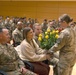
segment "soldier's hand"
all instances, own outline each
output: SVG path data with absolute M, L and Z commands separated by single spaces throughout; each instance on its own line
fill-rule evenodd
M 51 57 L 50 54 L 46 54 L 46 59 L 50 60 Z
M 54 54 L 54 52 L 52 51 L 47 51 L 47 54 L 51 55 L 50 56 L 50 58 L 53 58 Z
M 23 66 L 21 69 L 21 73 L 24 74 L 27 72 L 27 68 L 26 70 Z
M 30 71 L 31 74 L 28 73 L 28 75 L 40 75 L 35 73 L 34 73 L 29 70 L 25 69 L 27 68 L 22 67 L 21 69 L 21 73 L 24 75 L 26 75 L 24 74 L 28 71 Z

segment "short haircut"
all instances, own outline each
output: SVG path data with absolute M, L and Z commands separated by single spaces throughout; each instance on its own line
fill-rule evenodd
M 35 27 L 38 26 L 42 26 L 38 23 L 35 23 L 33 26 L 33 30 L 35 30 Z
M 19 25 L 23 24 L 20 20 L 19 22 L 18 20 L 17 25 Z

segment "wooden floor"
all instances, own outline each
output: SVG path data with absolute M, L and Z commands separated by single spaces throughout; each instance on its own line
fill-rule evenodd
M 73 68 L 72 75 L 76 75 L 76 63 Z M 51 66 L 50 65 L 50 69 L 51 67 L 49 75 L 53 75 L 53 67 Z

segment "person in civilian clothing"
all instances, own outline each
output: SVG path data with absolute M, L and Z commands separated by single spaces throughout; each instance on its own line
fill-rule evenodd
M 34 72 L 40 75 L 49 75 L 49 71 L 50 69 L 49 65 L 46 64 L 41 61 L 48 59 L 49 60 L 51 56 L 49 55 L 51 54 L 47 54 L 46 51 L 41 49 L 38 45 L 33 38 L 33 31 L 30 27 L 26 27 L 25 29 L 24 27 L 23 33 L 23 37 L 24 39 L 19 46 L 16 47 L 16 49 L 20 49 L 20 51 L 19 55 L 22 60 L 24 60 L 28 61 L 33 64 L 34 68 Z

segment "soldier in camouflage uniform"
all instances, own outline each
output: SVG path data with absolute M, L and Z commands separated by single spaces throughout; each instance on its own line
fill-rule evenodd
M 64 30 L 62 30 L 57 41 L 54 46 L 51 47 L 49 51 L 50 52 L 55 52 L 59 50 L 60 50 L 59 61 L 56 68 L 57 68 L 57 73 L 59 73 L 54 75 L 71 75 L 72 70 L 75 63 L 76 56 L 75 55 L 75 33 L 73 29 L 71 28 L 70 28 L 69 24 L 73 19 L 70 18 L 67 14 L 63 14 L 63 15 L 59 17 L 59 24 L 64 27 Z
M 5 28 L 5 24 L 3 19 L 4 18 L 0 16 L 0 26 L 1 28 Z
M 74 22 L 75 27 L 74 25 L 75 37 L 75 46 L 76 44 L 76 22 Z M 75 47 L 75 54 L 76 52 L 76 45 Z
M 20 44 L 22 42 L 23 38 L 23 30 L 22 32 L 23 23 L 19 21 L 17 24 L 17 28 L 13 31 L 12 36 L 12 37 L 14 41 L 14 45 L 16 46 Z
M 42 30 L 44 33 L 47 29 L 48 25 L 47 19 L 44 19 L 43 23 L 42 24 Z
M 39 23 L 35 23 L 33 26 L 34 36 L 34 38 L 38 45 L 40 46 L 40 42 L 38 40 L 39 34 L 42 34 L 42 27 Z
M 18 55 L 16 51 L 13 46 L 7 43 L 10 39 L 9 33 L 7 29 L 4 29 L 0 28 L 0 70 L 4 71 L 9 75 L 38 75 L 24 68 L 24 65 L 22 61 L 20 60 Z

